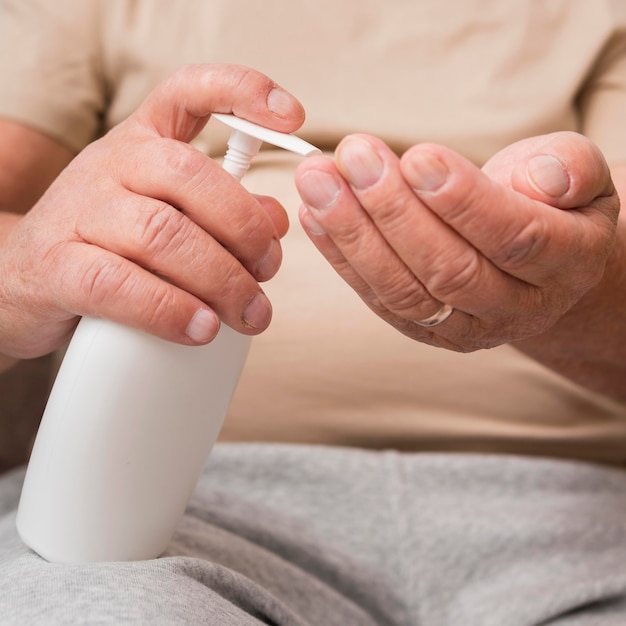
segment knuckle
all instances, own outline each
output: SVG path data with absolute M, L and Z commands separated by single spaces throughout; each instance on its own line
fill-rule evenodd
M 157 328 L 169 325 L 176 316 L 178 305 L 175 289 L 160 281 L 141 281 L 138 275 L 132 271 L 132 266 L 125 267 L 124 263 L 109 257 L 98 257 L 87 266 L 78 284 L 77 291 L 91 313 L 97 313 L 104 307 L 109 310 L 115 309 L 118 303 L 122 303 L 127 315 L 132 309 L 135 319 L 144 327 Z M 133 306 L 133 301 L 141 306 Z
M 415 310 L 428 299 L 428 295 L 425 291 L 424 287 L 416 277 L 406 272 L 388 282 L 384 291 L 379 294 L 381 302 L 386 309 L 398 316 L 407 316 L 412 317 Z
M 96 309 L 105 303 L 125 298 L 131 290 L 130 285 L 132 278 L 131 272 L 123 267 L 121 263 L 109 256 L 98 256 L 87 265 L 79 278 L 76 290 L 92 309 Z
M 147 295 L 147 301 L 152 304 L 143 308 L 147 315 L 146 324 L 152 328 L 156 328 L 161 327 L 165 324 L 169 324 L 170 320 L 176 317 L 177 305 L 177 299 L 173 289 L 171 287 L 167 289 L 155 289 L 152 294 Z
M 239 263 L 233 260 L 233 263 L 224 263 L 220 264 L 220 272 L 219 281 L 215 289 L 212 299 L 217 308 L 222 308 L 226 305 L 234 300 L 239 300 L 247 291 L 250 286 L 249 282 L 246 278 L 246 275 Z M 256 282 L 254 287 L 257 288 Z
M 369 256 L 370 252 L 370 238 L 364 235 L 363 231 L 348 223 L 328 224 L 322 224 L 335 243 L 346 257 L 356 257 L 357 259 L 362 255 Z
M 259 102 L 265 102 L 263 95 L 268 93 L 274 86 L 273 81 L 260 72 L 244 65 L 233 63 L 213 63 L 188 66 L 185 71 L 194 74 L 195 80 L 204 88 L 211 92 L 220 92 L 232 94 L 237 92 L 244 93 L 246 102 L 255 102 L 260 98 Z M 227 104 L 235 109 L 237 104 L 237 99 L 229 98 Z
M 189 231 L 192 227 L 192 222 L 179 212 L 165 202 L 152 203 L 149 209 L 137 213 L 137 240 L 142 252 L 150 258 L 154 258 L 170 251 L 175 251 L 181 248 L 189 235 Z
M 271 91 L 275 84 L 269 77 L 257 71 L 245 66 L 239 65 L 231 66 L 235 71 L 231 71 L 229 75 L 232 77 L 234 89 L 242 91 L 247 94 L 254 94 L 255 98 L 251 98 L 252 102 L 258 101 L 265 102 L 265 96 Z
M 544 220 L 534 219 L 524 225 L 524 227 L 514 233 L 504 236 L 502 244 L 497 251 L 493 253 L 492 258 L 496 265 L 511 270 L 518 270 L 524 266 L 534 262 L 545 252 L 549 239 L 548 226 Z
M 401 233 L 406 231 L 407 219 L 407 199 L 403 196 L 399 194 L 392 194 L 385 198 L 384 202 L 377 203 L 375 209 L 371 210 L 371 216 L 377 224 L 387 232 L 390 236 L 397 232 Z
M 232 81 L 232 85 L 235 89 L 240 88 L 245 89 L 248 87 L 252 86 L 251 83 L 255 83 L 258 76 L 258 74 L 250 68 L 239 65 L 235 65 L 228 68 L 231 70 L 228 75 Z
M 275 233 L 268 216 L 260 210 L 255 210 L 255 207 L 248 207 L 249 210 L 232 211 L 232 226 L 235 240 L 240 241 L 245 241 L 247 247 L 254 248 L 258 246 L 264 249 L 269 245 L 270 240 Z
M 207 178 L 207 170 L 206 166 L 209 160 L 204 154 L 188 144 L 167 139 L 165 140 L 160 140 L 163 145 L 162 152 L 162 163 L 166 171 L 173 172 L 180 182 L 180 187 L 193 187 L 198 185 Z
M 447 258 L 440 258 L 432 264 L 431 269 L 432 273 L 425 282 L 426 287 L 433 297 L 445 302 L 459 293 L 471 293 L 481 288 L 482 280 L 481 264 L 477 252 L 469 251 L 461 256 L 453 259 Z

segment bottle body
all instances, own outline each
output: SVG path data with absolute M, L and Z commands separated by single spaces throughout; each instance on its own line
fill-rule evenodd
M 223 325 L 214 341 L 204 346 L 180 346 L 106 320 L 83 318 L 78 326 L 59 371 L 45 411 L 28 467 L 17 516 L 18 532 L 26 544 L 47 560 L 66 563 L 157 558 L 165 549 L 178 522 L 220 430 L 249 349 L 250 339 Z

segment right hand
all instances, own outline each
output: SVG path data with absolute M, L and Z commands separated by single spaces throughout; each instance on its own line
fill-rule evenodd
M 154 90 L 134 114 L 78 155 L 48 189 L 36 205 L 13 227 L 0 246 L 0 352 L 22 358 L 36 357 L 58 348 L 69 338 L 80 316 L 98 316 L 141 329 L 170 341 L 192 345 L 209 342 L 218 332 L 220 319 L 242 333 L 255 335 L 268 327 L 272 308 L 257 282 L 272 278 L 281 263 L 280 239 L 287 230 L 287 216 L 277 200 L 252 196 L 214 161 L 187 144 L 197 135 L 213 112 L 231 113 L 281 132 L 294 132 L 302 123 L 305 115 L 298 101 L 262 74 L 238 65 L 198 65 L 182 68 Z

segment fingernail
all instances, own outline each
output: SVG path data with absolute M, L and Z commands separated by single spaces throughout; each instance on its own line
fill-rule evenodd
M 568 172 L 560 161 L 554 157 L 549 155 L 538 155 L 528 161 L 526 167 L 527 176 L 530 184 L 542 193 L 557 198 L 562 196 L 570 189 L 570 178 Z
M 287 92 L 281 88 L 276 87 L 270 91 L 267 98 L 267 106 L 270 111 L 281 117 L 287 117 L 293 114 L 294 108 L 294 98 Z
M 338 182 L 333 175 L 320 170 L 309 170 L 299 179 L 298 189 L 303 200 L 311 209 L 322 210 L 330 208 L 334 203 L 338 197 L 340 192 L 340 187 Z
M 337 156 L 338 164 L 344 176 L 353 187 L 359 190 L 367 189 L 376 183 L 382 175 L 384 168 L 383 160 L 370 143 L 364 140 L 356 138 L 349 138 L 343 141 L 337 152 Z
M 280 265 L 282 258 L 282 250 L 278 241 L 273 238 L 268 251 L 257 265 L 256 267 L 255 274 L 257 280 L 263 281 L 268 280 L 275 275 Z
M 219 321 L 216 315 L 212 312 L 205 309 L 199 309 L 194 315 L 189 324 L 186 330 L 186 335 L 194 342 L 200 344 L 207 343 L 215 337 L 219 329 Z
M 449 175 L 449 171 L 446 165 L 437 157 L 429 152 L 423 151 L 414 153 L 406 162 L 405 169 L 405 174 L 407 181 L 416 191 L 433 192 L 443 186 Z
M 311 234 L 320 236 L 326 234 L 326 231 L 313 216 L 306 206 L 302 205 L 299 211 L 300 220 L 305 230 Z
M 257 293 L 247 305 L 242 316 L 242 323 L 249 328 L 259 329 L 263 329 L 267 327 L 271 319 L 272 311 L 271 305 L 266 296 L 262 293 Z

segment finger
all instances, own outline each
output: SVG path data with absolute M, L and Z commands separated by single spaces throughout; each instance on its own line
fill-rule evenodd
M 543 203 L 531 199 L 492 180 L 463 157 L 441 146 L 423 144 L 412 148 L 401 158 L 402 174 L 425 205 L 503 271 L 527 283 L 538 286 L 554 284 L 561 277 L 577 272 L 581 290 L 591 280 L 595 280 L 596 267 L 580 267 L 581 254 L 591 258 L 601 254 L 605 247 L 610 247 L 611 230 L 605 217 L 596 211 L 557 211 Z
M 137 266 L 129 260 L 94 246 L 73 241 L 59 249 L 59 256 L 51 255 L 49 261 L 64 270 L 49 274 L 55 283 L 51 289 L 51 298 L 60 311 L 70 312 L 75 315 L 105 317 L 121 324 L 139 328 L 167 340 L 190 345 L 207 343 L 217 335 L 220 323 L 218 316 L 199 299 Z
M 255 279 L 230 252 L 193 221 L 167 203 L 128 192 L 116 194 L 104 219 L 82 219 L 77 225 L 77 234 L 87 243 L 120 256 L 133 262 L 151 273 L 167 279 L 167 283 L 188 293 L 215 311 L 224 322 L 238 331 L 253 334 L 266 328 L 271 318 L 271 306 Z M 121 271 L 125 266 L 115 265 Z M 119 237 L 120 229 L 125 237 Z M 141 295 L 138 289 L 134 295 Z
M 436 308 L 437 304 L 385 239 L 352 192 L 332 161 L 326 158 L 309 159 L 297 169 L 296 184 L 303 200 L 312 217 L 328 235 L 328 240 L 318 239 L 315 243 L 346 281 L 358 290 L 362 297 L 374 293 L 378 302 L 371 302 L 372 306 L 379 309 L 385 308 L 398 314 L 409 317 L 423 305 Z M 301 211 L 305 226 L 312 221 Z
M 521 140 L 506 148 L 492 157 L 482 168 L 491 178 L 532 198 L 559 208 L 568 209 L 586 206 L 599 197 L 611 197 L 614 192 L 608 165 L 600 151 L 590 140 L 580 134 L 572 132 L 559 132 Z
M 451 349 L 458 349 L 454 343 L 446 343 L 435 337 L 433 332 L 416 324 L 412 318 L 399 315 L 392 311 L 372 288 L 355 269 L 317 220 L 308 206 L 303 203 L 299 210 L 299 218 L 301 224 L 315 246 L 344 280 L 376 315 L 411 337 L 430 344 L 445 345 Z
M 128 121 L 130 125 L 137 123 L 161 136 L 172 138 L 187 142 L 194 138 L 206 123 L 213 112 L 230 113 L 281 132 L 294 132 L 304 122 L 304 111 L 301 104 L 290 94 L 263 74 L 240 65 L 227 64 L 201 64 L 183 67 L 161 83 L 146 99 Z
M 122 324 L 139 328 L 167 340 L 189 345 L 202 344 L 211 340 L 217 333 L 220 323 L 216 314 L 200 300 L 144 270 L 125 258 L 80 241 L 64 242 L 51 246 L 47 240 L 41 247 L 31 246 L 29 254 L 25 256 L 14 246 L 9 263 L 3 264 L 9 269 L 8 278 L 3 285 L 2 299 L 8 296 L 5 302 L 7 311 L 13 310 L 13 319 L 18 322 L 12 330 L 13 349 L 23 357 L 28 358 L 57 348 L 72 332 L 78 316 L 106 317 Z M 38 230 L 33 233 L 22 231 L 22 238 L 34 234 L 33 243 L 42 243 L 43 236 L 36 220 L 30 225 Z M 21 271 L 10 271 L 18 265 Z
M 277 234 L 280 239 L 287 234 L 289 227 L 289 221 L 287 213 L 284 207 L 273 197 L 264 195 L 254 194 L 254 196 L 259 203 L 261 207 L 268 215 L 272 221 Z
M 140 328 L 168 340 L 192 344 L 203 344 L 213 339 L 219 328 L 221 318 L 234 329 L 245 334 L 257 334 L 269 325 L 271 318 L 271 306 L 266 296 L 257 288 L 242 308 L 239 319 L 228 312 L 219 315 L 232 287 L 227 281 L 219 286 L 226 292 L 224 296 L 216 295 L 216 307 L 209 307 L 203 299 L 195 297 L 189 290 L 181 288 L 141 268 L 122 257 L 96 249 L 92 251 L 92 260 L 81 250 L 75 254 L 82 264 L 83 269 L 73 292 L 68 284 L 62 287 L 75 294 L 78 306 L 72 307 L 69 301 L 62 303 L 66 310 L 73 310 L 82 315 L 97 315 L 117 321 L 122 324 Z M 72 253 L 65 258 L 67 263 L 71 263 Z M 71 272 L 63 277 L 71 278 Z M 212 286 L 211 291 L 215 293 L 216 287 Z
M 377 313 L 382 314 L 388 310 L 377 297 L 371 288 L 356 271 L 313 214 L 309 206 L 302 204 L 299 209 L 299 219 L 302 226 L 315 246 L 335 270 L 343 279 L 371 308 L 375 309 Z
M 360 276 L 339 247 L 342 243 L 364 227 L 369 230 L 369 221 L 352 195 L 346 183 L 339 174 L 331 158 L 327 157 L 311 157 L 297 166 L 295 177 L 295 183 L 304 203 L 299 210 L 299 218 L 303 227 L 317 248 L 340 276 L 360 294 L 371 291 L 364 279 Z M 349 242 L 344 247 L 349 255 L 352 247 Z
M 351 142 L 355 151 L 352 156 L 340 146 L 336 156 L 353 188 L 349 187 L 331 159 L 308 159 L 297 170 L 296 183 L 307 209 L 300 212 L 301 221 L 317 247 L 340 274 L 380 316 L 388 319 L 387 311 L 404 320 L 424 319 L 439 309 L 444 298 L 448 300 L 454 290 L 450 285 L 450 267 L 440 258 L 434 265 L 429 259 L 436 257 L 431 249 L 442 250 L 440 257 L 447 257 L 449 250 L 448 236 L 459 239 L 464 249 L 473 250 L 445 225 L 429 211 L 423 208 L 398 171 L 397 157 L 394 174 L 389 171 L 368 188 L 355 180 L 367 171 L 369 142 L 360 137 L 352 137 L 341 143 L 344 148 Z M 483 298 L 488 292 L 482 289 L 468 301 L 472 306 L 467 311 L 493 307 L 492 297 Z M 451 256 L 458 273 L 465 270 L 460 254 Z M 422 239 L 424 227 L 427 233 L 432 226 L 435 236 L 428 235 Z M 459 300 L 453 304 L 459 306 L 467 304 Z
M 518 280 L 500 271 L 469 242 L 422 203 L 402 176 L 398 159 L 384 143 L 372 137 L 355 136 L 346 138 L 337 149 L 336 157 L 339 168 L 350 184 L 353 192 L 375 224 L 377 229 L 406 266 L 414 280 L 418 280 L 430 296 L 426 301 L 414 284 L 396 282 L 396 301 L 413 304 L 405 309 L 392 305 L 393 312 L 410 319 L 425 319 L 438 310 L 443 302 L 475 316 L 483 316 L 488 312 L 517 307 L 522 296 L 528 298 Z M 387 277 L 384 271 L 376 280 L 385 281 Z M 411 300 L 422 296 L 422 302 Z
M 314 244 L 339 275 L 368 303 L 375 299 L 368 283 L 355 269 L 361 252 L 358 241 L 374 242 L 376 237 L 371 228 L 370 221 L 352 194 L 344 179 L 340 176 L 332 159 L 328 157 L 311 157 L 297 166 L 295 178 L 296 186 L 303 200 L 299 213 L 300 222 Z M 385 309 L 381 302 L 379 309 Z M 351 256 L 351 260 L 347 259 L 346 254 Z M 363 234 L 363 229 L 367 230 L 367 234 Z
M 383 142 L 374 137 L 363 135 L 345 137 L 336 150 L 337 167 L 348 182 L 359 203 L 368 214 L 378 231 L 404 265 L 404 274 L 390 282 L 388 273 L 384 267 L 379 275 L 369 278 L 376 281 L 374 290 L 393 290 L 393 294 L 383 294 L 384 300 L 396 314 L 409 319 L 425 319 L 438 310 L 443 302 L 474 312 L 493 306 L 491 299 L 481 301 L 481 295 L 473 295 L 471 309 L 456 295 L 462 290 L 486 295 L 506 286 L 497 284 L 502 277 L 498 272 L 490 271 L 489 263 L 461 237 L 427 208 L 416 196 L 401 174 L 397 157 Z M 475 289 L 476 284 L 491 285 L 490 291 Z
M 123 187 L 137 194 L 158 199 L 176 208 L 207 232 L 238 259 L 251 275 L 259 281 L 264 281 L 274 276 L 280 265 L 282 256 L 278 233 L 271 218 L 255 198 L 239 184 L 213 160 L 187 144 L 177 141 L 159 138 L 141 142 L 130 147 L 123 161 L 118 161 L 113 175 Z M 146 232 L 136 242 L 137 246 L 145 243 L 153 254 L 158 252 L 158 245 L 172 247 L 163 239 L 160 222 L 157 218 L 153 223 L 148 220 Z M 167 234 L 180 238 L 166 228 Z M 165 264 L 167 258 L 161 258 L 161 265 Z M 143 220 L 150 216 L 143 215 L 139 218 Z M 194 251 L 202 257 L 201 250 Z

